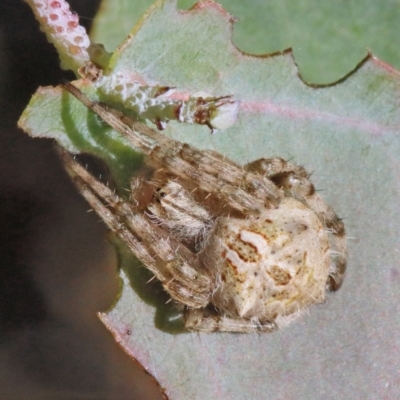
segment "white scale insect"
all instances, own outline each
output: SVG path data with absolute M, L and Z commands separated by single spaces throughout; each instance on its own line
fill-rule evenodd
M 291 164 L 280 158 L 260 159 L 242 167 L 213 151 L 200 151 L 188 145 L 171 139 L 103 103 L 92 101 L 71 83 L 65 83 L 65 88 L 106 122 L 130 141 L 134 148 L 146 154 L 146 164 L 152 171 L 152 176 L 144 178 L 137 177 L 132 180 L 132 193 L 130 201 L 124 200 L 95 178 L 66 152 L 61 153 L 67 170 L 82 194 L 104 221 L 125 243 L 142 263 L 159 279 L 171 298 L 184 306 L 184 324 L 188 330 L 208 332 L 268 332 L 284 326 L 296 318 L 311 305 L 324 302 L 328 290 L 338 290 L 342 282 L 346 265 L 346 237 L 343 223 L 315 190 L 304 168 Z

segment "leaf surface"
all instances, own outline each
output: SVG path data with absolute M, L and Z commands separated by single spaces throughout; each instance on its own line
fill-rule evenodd
M 189 12 L 180 12 L 173 1 L 158 2 L 134 30 L 128 40 L 114 54 L 111 62 L 112 72 L 132 73 L 149 83 L 171 86 L 190 93 L 201 91 L 217 96 L 231 94 L 241 102 L 238 122 L 230 128 L 212 135 L 206 127 L 171 122 L 164 133 L 203 149 L 212 148 L 243 164 L 261 157 L 281 156 L 314 172 L 312 179 L 318 189 L 324 189 L 324 197 L 345 220 L 349 238 L 350 254 L 346 279 L 340 291 L 330 296 L 326 304 L 311 309 L 310 314 L 281 332 L 261 335 L 205 334 L 179 333 L 179 316 L 164 307 L 165 299 L 155 284 L 143 284 L 147 279 L 134 260 L 121 250 L 123 291 L 114 309 L 102 318 L 119 343 L 158 379 L 172 400 L 182 399 L 343 398 L 396 398 L 400 394 L 393 371 L 398 370 L 400 357 L 400 320 L 392 317 L 399 315 L 400 264 L 398 255 L 400 182 L 399 176 L 400 124 L 400 74 L 373 56 L 368 56 L 348 78 L 331 87 L 310 87 L 301 80 L 290 52 L 268 57 L 252 57 L 241 53 L 231 43 L 231 17 L 215 3 L 206 2 Z M 122 186 L 138 164 L 126 160 L 134 154 L 125 142 L 73 99 L 56 89 L 38 91 L 21 120 L 21 125 L 33 136 L 53 137 L 70 150 L 91 152 L 105 159 Z M 81 88 L 96 97 L 85 82 L 80 82 Z
M 293 48 L 296 62 L 303 77 L 306 81 L 314 83 L 330 83 L 341 78 L 356 66 L 366 55 L 369 48 L 376 56 L 400 69 L 400 53 L 397 46 L 400 41 L 400 31 L 398 27 L 400 19 L 400 0 L 385 0 L 381 1 L 369 0 L 322 2 L 318 0 L 303 0 L 299 1 L 283 0 L 254 1 L 228 0 L 219 0 L 224 8 L 238 18 L 233 31 L 233 41 L 238 48 L 247 53 L 256 54 L 263 54 L 275 52 L 288 48 Z M 101 8 L 94 22 L 91 35 L 94 40 L 105 45 L 110 51 L 115 49 L 125 38 L 133 25 L 152 4 L 154 0 L 103 0 Z M 177 0 L 180 8 L 190 8 L 196 2 L 193 0 Z

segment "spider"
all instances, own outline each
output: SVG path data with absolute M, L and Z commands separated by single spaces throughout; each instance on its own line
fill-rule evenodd
M 186 144 L 171 139 L 104 103 L 93 101 L 72 84 L 66 82 L 63 87 L 129 140 L 134 147 L 145 154 L 147 172 L 132 179 L 132 194 L 128 201 L 122 198 L 93 176 L 65 151 L 61 153 L 63 163 L 81 193 L 112 231 L 116 233 L 135 255 L 156 277 L 175 302 L 184 306 L 184 325 L 189 330 L 207 332 L 270 332 L 286 325 L 304 312 L 311 305 L 324 302 L 327 291 L 338 289 L 342 282 L 346 265 L 346 242 L 344 224 L 315 190 L 305 169 L 279 158 L 259 159 L 242 167 L 214 151 L 200 151 Z

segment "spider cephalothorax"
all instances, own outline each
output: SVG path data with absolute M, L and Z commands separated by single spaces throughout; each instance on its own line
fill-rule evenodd
M 135 178 L 132 183 L 132 196 L 130 201 L 125 201 L 96 179 L 66 153 L 62 156 L 67 169 L 81 192 L 107 224 L 158 279 L 173 299 L 185 306 L 184 321 L 188 329 L 202 331 L 254 332 L 271 331 L 292 321 L 311 305 L 323 302 L 327 291 L 337 289 L 342 282 L 346 261 L 346 246 L 344 226 L 333 211 L 315 191 L 304 168 L 294 165 L 279 158 L 261 159 L 242 167 L 212 151 L 201 151 L 168 138 L 144 125 L 101 103 L 93 102 L 70 83 L 64 87 L 90 108 L 146 155 L 146 164 L 152 173 L 144 178 Z

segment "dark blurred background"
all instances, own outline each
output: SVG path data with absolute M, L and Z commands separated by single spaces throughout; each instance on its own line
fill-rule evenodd
M 87 212 L 89 207 L 77 193 L 62 168 L 50 140 L 31 139 L 16 127 L 18 118 L 38 86 L 57 85 L 63 78 L 72 79 L 72 75 L 60 69 L 57 54 L 41 32 L 28 6 L 20 0 L 1 0 L 0 6 L 0 399 L 162 399 L 157 383 L 120 349 L 96 315 L 97 311 L 105 311 L 112 303 L 118 292 L 117 268 L 115 254 L 106 239 L 106 229 L 95 214 Z M 70 0 L 71 8 L 80 15 L 82 24 L 88 28 L 99 4 L 99 0 Z

